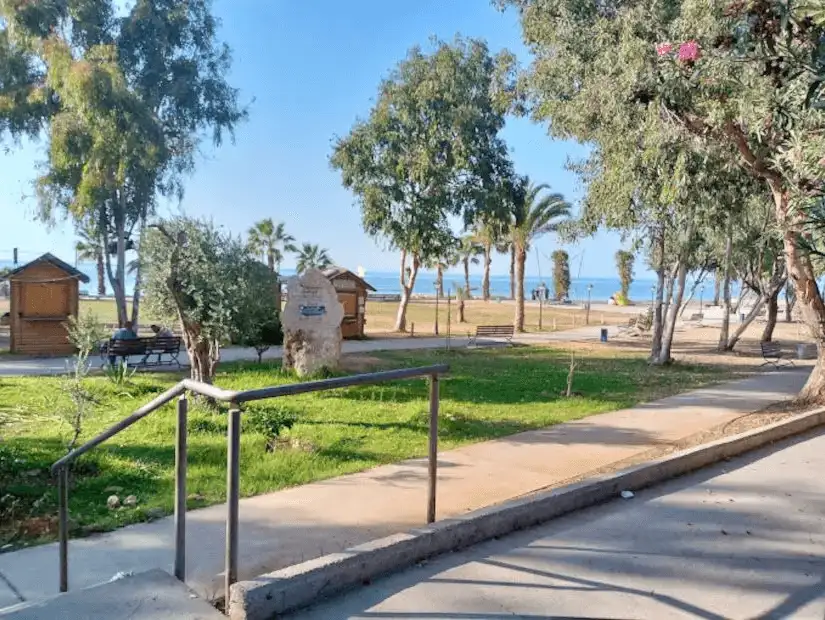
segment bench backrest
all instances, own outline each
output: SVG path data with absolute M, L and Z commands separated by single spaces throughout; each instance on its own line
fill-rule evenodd
M 502 325 L 480 326 L 476 327 L 476 336 L 514 336 L 514 326 L 512 325 Z
M 781 347 L 780 343 L 776 342 L 762 342 L 761 345 L 762 355 L 764 356 L 777 357 L 781 352 Z
M 147 341 L 147 349 L 159 353 L 167 353 L 171 352 L 175 353 L 179 351 L 181 346 L 182 338 L 175 336 L 164 336 L 144 339 Z
M 145 339 L 139 338 L 137 339 L 110 339 L 107 351 L 113 355 L 119 355 L 140 354 L 145 352 L 146 348 Z

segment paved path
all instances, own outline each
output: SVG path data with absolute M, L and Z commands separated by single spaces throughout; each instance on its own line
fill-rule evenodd
M 490 505 L 561 482 L 715 426 L 794 395 L 802 385 L 808 370 L 798 369 L 770 373 L 688 393 L 635 407 L 441 453 L 439 457 L 438 518 L 443 518 Z M 425 460 L 417 459 L 243 500 L 240 509 L 240 579 L 246 578 L 421 525 L 425 519 L 427 466 Z M 153 568 L 173 569 L 173 525 L 171 517 L 70 543 L 70 584 L 72 588 L 96 584 L 121 571 L 141 571 Z M 188 581 L 196 590 L 207 595 L 218 592 L 223 566 L 225 507 L 220 505 L 188 512 Z M 0 571 L 26 599 L 41 598 L 57 591 L 57 546 L 52 544 L 0 555 Z M 14 594 L 0 581 L 0 607 L 16 602 Z
M 375 582 L 369 586 L 300 613 L 281 617 L 293 620 L 388 619 L 446 619 L 489 620 L 496 618 L 658 619 L 694 618 L 717 620 L 749 618 L 815 620 L 825 619 L 825 524 L 822 473 L 825 468 L 825 431 L 818 432 L 638 493 L 635 498 L 576 513 L 542 526 L 441 558 Z
M 446 346 L 446 338 L 427 337 L 421 338 L 398 338 L 343 341 L 343 354 L 355 354 L 391 350 L 413 350 L 442 348 Z M 0 361 L 0 376 L 23 376 L 52 375 L 65 373 L 72 358 L 66 357 L 42 358 L 21 358 L 14 356 L 1 356 Z M 513 340 L 526 344 L 588 340 L 598 340 L 601 326 L 593 325 L 559 332 L 529 333 L 518 336 Z M 258 357 L 252 348 L 228 347 L 221 351 L 221 360 L 225 362 L 236 361 L 254 361 Z M 264 354 L 263 359 L 280 359 L 282 355 L 282 347 L 273 347 Z M 465 336 L 451 338 L 450 347 L 466 347 L 469 339 Z M 103 365 L 98 355 L 91 359 L 92 369 L 98 369 Z M 481 344 L 494 345 L 502 342 L 493 340 L 481 340 Z M 610 335 L 615 335 L 618 328 L 612 326 L 608 328 Z M 186 364 L 186 353 L 184 349 L 181 355 L 182 362 Z

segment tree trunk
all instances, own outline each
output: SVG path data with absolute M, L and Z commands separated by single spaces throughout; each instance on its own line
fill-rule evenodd
M 490 293 L 490 274 L 491 264 L 492 244 L 484 244 L 484 269 L 482 285 L 482 296 L 484 301 L 489 301 L 491 296 Z
M 469 257 L 465 256 L 463 259 L 464 276 L 465 296 L 468 299 L 472 298 L 470 289 L 469 266 Z
M 131 321 L 133 325 L 133 330 L 137 333 L 139 322 L 140 299 L 142 292 L 141 288 L 142 284 L 142 269 L 139 261 L 135 274 L 135 280 L 132 299 L 131 317 Z
M 733 351 L 736 345 L 745 331 L 760 312 L 765 302 L 765 298 L 761 295 L 744 320 L 738 326 L 726 344 L 725 351 Z
M 443 278 L 443 266 L 439 263 L 437 266 L 436 291 L 437 297 L 444 297 Z
M 458 302 L 459 323 L 466 323 L 465 316 L 465 301 L 462 297 Z
M 400 269 L 400 282 L 402 291 L 394 329 L 399 332 L 406 332 L 406 313 L 408 305 L 414 286 L 420 264 L 418 256 L 414 254 L 413 256 L 412 267 L 408 278 L 406 272 L 406 262 L 407 252 L 402 250 L 401 264 Z
M 518 247 L 515 251 L 515 297 L 516 303 L 514 323 L 515 332 L 524 332 L 525 315 L 524 280 L 524 276 L 526 261 L 526 249 L 522 247 Z
M 220 356 L 219 347 L 216 342 L 209 340 L 203 340 L 199 339 L 197 332 L 193 333 L 184 328 L 184 339 L 190 361 L 190 379 L 209 384 L 213 383 Z
M 717 306 L 719 305 L 721 292 L 722 278 L 720 278 L 720 275 L 717 270 L 714 274 L 714 293 L 712 305 Z
M 794 306 L 796 301 L 794 288 L 790 279 L 786 282 L 785 289 L 785 322 L 790 323 L 793 317 L 792 315 Z
M 825 306 L 816 281 L 816 273 L 809 256 L 798 247 L 799 223 L 790 219 L 801 217 L 798 212 L 791 213 L 788 194 L 777 182 L 770 183 L 776 207 L 777 220 L 784 230 L 783 241 L 788 274 L 794 286 L 796 301 L 800 308 L 803 320 L 809 328 L 811 337 L 815 340 L 818 352 L 817 361 L 805 385 L 797 396 L 797 402 L 806 404 L 823 402 L 825 395 Z
M 106 295 L 106 289 L 105 278 L 106 280 L 104 257 L 102 252 L 96 252 L 97 276 L 97 284 L 98 296 L 103 297 Z
M 126 249 L 125 228 L 125 206 L 121 215 L 116 215 L 115 219 L 116 245 L 116 272 L 115 276 L 116 280 L 113 285 L 118 317 L 119 326 L 123 327 L 128 319 L 125 290 L 125 278 L 126 268 L 125 253 Z
M 276 273 L 274 248 L 270 246 L 267 250 L 267 259 L 268 267 L 271 273 Z
M 516 260 L 515 255 L 515 247 L 511 242 L 510 249 L 510 268 L 509 272 L 510 278 L 510 299 L 515 299 L 516 295 L 515 289 L 516 287 L 515 264 Z
M 774 330 L 777 322 L 778 314 L 778 297 L 781 290 L 781 286 L 771 295 L 767 302 L 767 319 L 760 341 L 763 342 L 771 342 Z
M 656 241 L 658 248 L 659 263 L 656 271 L 657 275 L 656 296 L 653 312 L 651 353 L 650 357 L 651 361 L 658 359 L 661 350 L 664 321 L 664 316 L 663 311 L 665 287 L 664 246 L 664 234 L 660 233 Z
M 722 321 L 717 348 L 718 351 L 722 351 L 727 350 L 727 345 L 729 338 L 729 331 L 731 307 L 731 289 L 730 291 L 731 279 L 732 245 L 732 217 L 729 216 L 728 221 L 722 280 L 723 312 Z
M 657 359 L 653 361 L 658 365 L 663 365 L 671 362 L 671 351 L 675 328 L 675 324 L 677 320 L 680 306 L 681 306 L 684 294 L 687 272 L 687 264 L 685 257 L 681 257 L 677 271 L 676 282 L 676 297 L 669 304 L 668 312 L 663 332 L 661 349 Z M 673 282 L 673 278 L 669 286 L 670 292 L 672 295 Z

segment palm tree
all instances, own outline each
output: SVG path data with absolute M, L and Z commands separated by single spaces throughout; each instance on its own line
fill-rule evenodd
M 264 259 L 272 273 L 277 273 L 280 269 L 280 265 L 283 259 L 283 252 L 296 252 L 297 248 L 294 245 L 295 238 L 285 232 L 285 225 L 282 221 L 275 224 L 271 218 L 266 218 L 255 223 L 248 231 L 248 245 L 251 251 L 255 254 L 261 255 Z
M 485 253 L 484 248 L 479 244 L 474 236 L 465 236 L 460 241 L 458 252 L 459 261 L 463 265 L 464 277 L 464 298 L 468 299 L 472 299 L 469 275 L 469 267 L 471 263 L 476 265 L 480 263 L 478 256 Z M 489 287 L 489 279 L 488 281 L 488 289 Z
M 93 220 L 89 219 L 80 224 L 76 231 L 79 238 L 75 247 L 77 260 L 95 262 L 96 264 L 98 287 L 98 296 L 106 296 L 105 269 L 102 235 L 99 234 L 98 228 Z
M 483 259 L 482 298 L 485 302 L 490 300 L 490 270 L 492 259 L 493 250 L 508 251 L 507 247 L 500 249 L 501 240 L 506 231 L 509 222 L 503 222 L 496 220 L 480 221 L 476 226 L 474 236 L 476 243 L 480 246 Z
M 304 243 L 301 248 L 297 250 L 298 258 L 296 270 L 299 274 L 311 269 L 325 269 L 332 266 L 333 262 L 328 254 L 328 250 L 313 244 Z
M 510 241 L 514 263 L 516 308 L 514 322 L 515 331 L 524 332 L 524 283 L 526 258 L 532 241 L 544 234 L 557 231 L 561 219 L 569 217 L 571 206 L 560 193 L 541 194 L 550 187 L 545 184 L 533 185 L 526 176 L 523 180 L 525 191 L 523 195 L 513 202 L 510 229 Z

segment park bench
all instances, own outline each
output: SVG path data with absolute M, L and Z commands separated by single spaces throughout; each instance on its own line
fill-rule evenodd
M 121 339 L 111 339 L 100 345 L 100 354 L 105 364 L 111 364 L 112 358 L 119 358 L 133 366 L 142 368 L 164 366 L 174 366 L 181 367 L 179 357 L 182 339 L 176 336 L 160 336 L 158 337 L 147 337 L 127 340 Z M 132 363 L 129 359 L 139 357 L 139 361 Z
M 761 366 L 772 365 L 777 369 L 782 366 L 795 366 L 792 360 L 787 358 L 781 349 L 781 346 L 779 342 L 760 342 L 762 357 L 765 360 Z
M 470 336 L 470 339 L 467 346 L 477 345 L 478 338 L 504 338 L 507 343 L 508 344 L 512 345 L 512 339 L 514 335 L 514 327 L 511 323 L 510 325 L 500 325 L 478 326 L 476 328 L 475 334 Z

